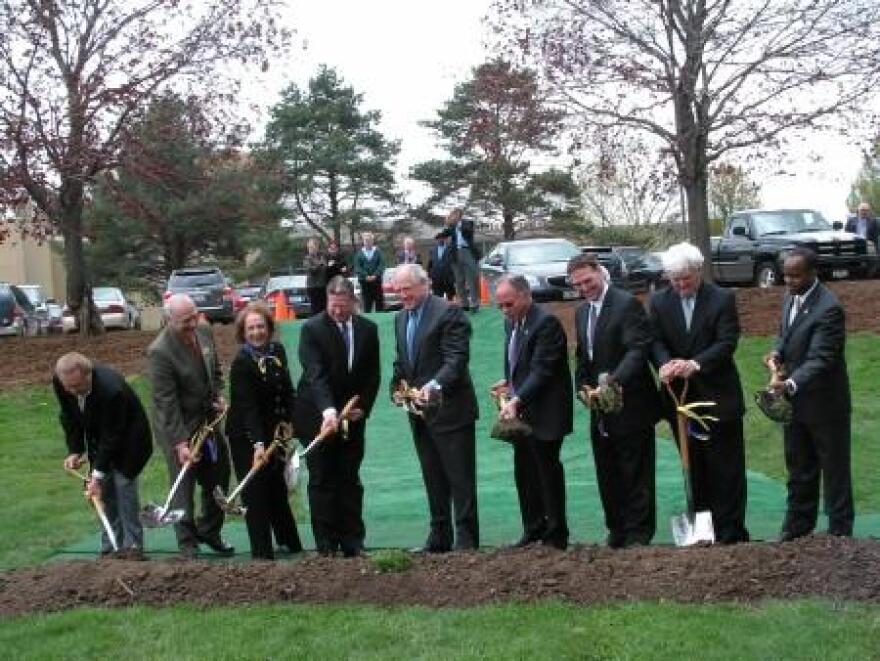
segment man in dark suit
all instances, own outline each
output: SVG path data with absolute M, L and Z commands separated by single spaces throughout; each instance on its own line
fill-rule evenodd
M 765 363 L 782 369 L 783 376 L 770 382 L 773 388 L 790 396 L 793 410 L 793 422 L 784 426 L 785 461 L 789 474 L 787 508 L 781 535 L 783 542 L 812 533 L 816 523 L 821 479 L 825 508 L 829 521 L 828 534 L 847 536 L 852 534 L 854 515 L 850 459 L 851 399 L 845 356 L 846 331 L 844 310 L 836 296 L 817 280 L 817 255 L 808 249 L 799 247 L 792 250 L 784 264 L 784 277 L 788 292 L 783 303 L 780 331 L 772 352 L 765 357 Z
M 422 256 L 417 252 L 414 239 L 408 236 L 403 239 L 403 248 L 396 253 L 396 262 L 398 265 L 412 263 L 422 264 Z
M 695 510 L 711 510 L 716 540 L 721 543 L 748 541 L 749 537 L 745 524 L 747 493 L 742 419 L 745 412 L 741 381 L 733 358 L 740 332 L 734 293 L 704 281 L 702 277 L 703 257 L 699 249 L 687 242 L 670 247 L 663 257 L 663 264 L 672 286 L 651 295 L 648 308 L 653 328 L 652 361 L 657 368 L 661 382 L 680 390 L 683 380 L 689 380 L 688 401 L 711 401 L 717 404 L 704 412 L 720 420 L 709 423 L 708 432 L 691 421 L 688 436 Z M 677 438 L 676 414 L 670 397 L 664 392 L 665 414 Z
M 303 442 L 308 443 L 323 430 L 334 433 L 307 455 L 309 474 L 308 492 L 313 532 L 318 552 L 329 556 L 339 550 L 347 557 L 359 555 L 363 550 L 365 528 L 362 516 L 363 486 L 358 475 L 365 448 L 365 425 L 373 406 L 381 378 L 377 327 L 372 321 L 354 313 L 356 305 L 354 289 L 350 281 L 340 276 L 333 279 L 327 286 L 328 306 L 325 312 L 310 319 L 303 325 L 298 350 L 303 372 L 298 387 L 296 430 Z M 339 433 L 338 415 L 349 399 L 359 395 L 359 403 L 351 414 L 347 437 Z
M 451 261 L 455 282 L 455 287 L 459 302 L 463 309 L 478 312 L 480 304 L 480 291 L 479 282 L 480 276 L 478 264 L 481 254 L 474 238 L 474 221 L 463 218 L 463 210 L 456 207 L 448 216 L 446 220 L 447 225 L 444 232 L 451 239 L 450 246 L 452 252 Z
M 391 385 L 393 393 L 402 380 L 419 389 L 422 401 L 429 403 L 422 416 L 410 414 L 409 419 L 426 489 L 431 519 L 430 531 L 423 550 L 427 552 L 472 549 L 479 547 L 475 450 L 475 422 L 478 416 L 477 401 L 468 368 L 470 347 L 471 327 L 460 308 L 430 294 L 428 276 L 420 265 L 399 266 L 395 274 L 395 285 L 399 288 L 404 309 L 395 316 L 396 354 Z
M 569 533 L 566 517 L 565 483 L 564 472 L 559 456 L 564 437 L 572 432 L 573 421 L 572 388 L 566 337 L 559 320 L 533 303 L 529 283 L 521 276 L 506 275 L 499 279 L 496 290 L 496 301 L 506 318 L 504 381 L 495 384 L 493 390 L 504 393 L 510 398 L 498 414 L 501 419 L 520 418 L 531 427 L 531 436 L 514 441 L 514 474 L 523 525 L 523 536 L 514 546 L 524 546 L 537 542 L 560 549 L 567 548 Z
M 374 235 L 370 232 L 365 232 L 362 237 L 363 246 L 356 254 L 354 260 L 354 273 L 360 283 L 363 301 L 364 311 L 369 312 L 375 311 L 380 312 L 384 311 L 383 281 L 383 275 L 385 268 L 385 263 L 380 249 L 374 245 Z
M 649 364 L 650 329 L 643 307 L 630 293 L 609 285 L 595 254 L 587 253 L 574 257 L 568 264 L 568 274 L 575 289 L 587 301 L 576 310 L 575 321 L 577 339 L 575 380 L 578 390 L 586 386 L 596 388 L 601 382 L 620 385 L 623 393 L 623 409 L 616 413 L 591 413 L 591 441 L 600 495 L 608 531 L 607 544 L 613 548 L 650 544 L 656 528 L 655 481 L 655 425 L 659 417 L 659 397 Z
M 216 418 L 226 405 L 222 395 L 223 386 L 219 360 L 210 327 L 199 323 L 197 307 L 187 294 L 175 294 L 168 301 L 168 324 L 148 348 L 148 368 L 153 390 L 153 420 L 156 439 L 165 452 L 171 483 L 191 456 L 188 440 L 202 424 Z M 205 543 L 220 555 L 233 555 L 234 548 L 221 539 L 220 533 L 224 520 L 224 512 L 215 501 L 214 488 L 219 485 L 225 493 L 228 489 L 230 467 L 227 443 L 218 428 L 207 440 L 197 461 L 183 479 L 171 507 L 184 509 L 184 518 L 174 526 L 182 557 L 193 558 L 198 551 L 198 543 Z M 202 510 L 197 521 L 194 515 L 194 494 L 196 481 L 202 488 Z
M 138 477 L 152 453 L 152 438 L 146 414 L 139 399 L 122 375 L 107 366 L 93 363 L 82 354 L 71 352 L 60 357 L 56 364 L 53 385 L 60 408 L 60 419 L 69 453 L 64 462 L 65 468 L 77 469 L 83 464 L 83 455 L 87 456 L 91 469 L 87 493 L 102 500 L 121 551 L 132 557 L 143 557 L 143 531 L 139 516 Z M 102 531 L 102 555 L 113 550 L 106 532 Z
M 451 300 L 455 295 L 455 287 L 451 261 L 452 253 L 450 246 L 451 240 L 447 234 L 441 232 L 435 236 L 436 243 L 431 249 L 427 267 L 427 271 L 431 279 L 431 290 L 434 295 Z
M 859 204 L 856 216 L 850 218 L 846 221 L 845 230 L 852 233 L 857 234 L 873 244 L 878 251 L 880 251 L 880 227 L 878 227 L 877 220 L 872 216 L 870 204 L 865 201 Z

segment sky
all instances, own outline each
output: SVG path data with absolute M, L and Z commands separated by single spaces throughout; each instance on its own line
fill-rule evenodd
M 442 155 L 430 130 L 418 125 L 420 121 L 434 118 L 438 108 L 452 96 L 454 85 L 467 79 L 472 68 L 492 56 L 484 47 L 485 27 L 480 20 L 490 8 L 490 0 L 445 0 L 441 2 L 422 0 L 291 0 L 284 21 L 296 29 L 299 47 L 293 49 L 287 62 L 274 66 L 258 89 L 250 92 L 263 111 L 278 100 L 280 91 L 290 83 L 305 86 L 320 64 L 332 65 L 354 90 L 364 95 L 363 109 L 382 111 L 381 131 L 387 138 L 401 141 L 398 170 L 401 187 L 419 201 L 426 191 L 419 183 L 405 181 L 406 174 L 415 163 Z M 761 175 L 763 207 L 807 207 L 821 210 L 831 220 L 842 220 L 846 215 L 845 199 L 861 164 L 858 149 L 830 138 L 818 136 L 791 144 L 779 161 L 788 161 L 787 175 Z M 815 151 L 823 155 L 819 164 L 807 155 Z

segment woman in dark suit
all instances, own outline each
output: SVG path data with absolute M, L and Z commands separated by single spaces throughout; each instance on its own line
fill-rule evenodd
M 277 425 L 282 422 L 293 422 L 295 392 L 288 369 L 288 362 L 283 345 L 273 340 L 274 322 L 263 304 L 249 304 L 238 316 L 236 322 L 236 337 L 241 347 L 231 366 L 230 375 L 231 402 L 226 429 L 237 476 L 240 481 L 270 446 Z M 279 546 L 292 553 L 300 552 L 302 547 L 288 499 L 288 491 L 284 476 L 284 459 L 277 450 L 243 490 L 242 499 L 247 508 L 246 521 L 253 558 L 274 559 L 272 533 Z

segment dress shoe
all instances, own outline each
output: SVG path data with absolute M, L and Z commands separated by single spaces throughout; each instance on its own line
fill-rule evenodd
M 179 547 L 178 553 L 178 557 L 183 560 L 193 560 L 197 557 L 198 553 L 198 545 L 184 545 Z
M 624 535 L 614 533 L 610 533 L 606 539 L 606 544 L 609 548 L 614 549 L 620 549 L 626 547 L 626 539 Z
M 426 546 L 416 547 L 409 549 L 409 552 L 415 554 L 440 554 L 449 552 L 451 550 L 450 547 L 446 547 L 437 545 L 424 545 Z
M 288 544 L 279 544 L 277 550 L 278 553 L 286 555 L 295 555 L 303 552 L 303 548 L 301 544 L 294 545 Z
M 541 541 L 541 536 L 524 535 L 516 541 L 508 545 L 507 544 L 507 548 L 524 548 L 532 545 L 537 543 Z
M 147 557 L 141 549 L 132 547 L 133 548 L 123 549 L 117 552 L 114 556 L 118 559 L 132 561 L 146 561 Z
M 213 550 L 216 554 L 227 557 L 234 555 L 236 549 L 219 537 L 213 538 L 198 536 L 199 542 L 203 543 Z
M 806 536 L 811 533 L 808 531 L 795 531 L 791 530 L 783 529 L 779 537 L 778 542 L 789 542 Z
M 567 540 L 563 539 L 555 539 L 549 538 L 541 541 L 542 546 L 562 551 L 566 550 L 568 546 Z

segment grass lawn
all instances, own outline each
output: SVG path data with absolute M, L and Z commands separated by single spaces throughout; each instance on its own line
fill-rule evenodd
M 289 659 L 293 658 L 424 659 L 522 659 L 529 658 L 628 659 L 807 659 L 844 660 L 877 658 L 880 650 L 880 608 L 798 601 L 794 603 L 770 603 L 755 607 L 727 605 L 625 604 L 588 608 L 551 603 L 536 605 L 508 605 L 466 609 L 431 610 L 420 608 L 392 609 L 351 606 L 256 606 L 233 608 L 176 607 L 165 609 L 82 610 L 6 620 L 0 624 L 0 650 L 15 661 L 52 659 L 113 658 L 123 653 L 127 659 Z
M 80 539 L 88 532 L 96 529 L 93 515 L 83 500 L 77 498 L 78 483 L 64 475 L 60 468 L 65 452 L 61 430 L 57 420 L 57 405 L 50 387 L 29 387 L 0 393 L 0 497 L 0 569 L 42 562 L 62 547 Z M 875 441 L 880 415 L 874 401 L 872 370 L 880 361 L 880 337 L 860 333 L 849 338 L 848 355 L 854 402 L 853 427 L 853 467 L 857 512 L 880 512 L 880 449 Z M 781 480 L 785 477 L 780 428 L 767 421 L 752 404 L 746 418 L 747 459 L 749 468 Z M 747 399 L 766 382 L 766 373 L 759 359 L 771 344 L 767 338 L 746 338 L 741 343 L 737 354 Z M 167 493 L 167 474 L 160 451 L 157 447 L 142 477 L 141 492 L 144 499 Z M 138 378 L 133 381 L 144 402 L 150 401 L 145 380 Z M 377 406 L 390 406 L 386 398 L 380 397 Z M 478 379 L 492 379 L 492 374 L 477 374 Z M 669 433 L 664 423 L 659 430 L 664 437 Z M 390 362 L 390 351 L 383 357 Z M 489 409 L 484 406 L 484 418 Z

